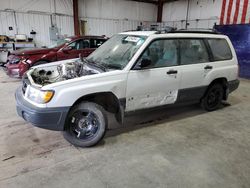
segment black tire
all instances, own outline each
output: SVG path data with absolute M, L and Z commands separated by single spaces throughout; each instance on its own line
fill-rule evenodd
M 213 111 L 219 108 L 221 104 L 223 98 L 224 92 L 224 90 L 222 85 L 218 83 L 216 83 L 209 87 L 204 97 L 202 98 L 201 103 L 202 108 L 206 110 L 207 111 Z
M 65 131 L 63 133 L 65 139 L 72 144 L 76 146 L 83 147 L 88 147 L 96 145 L 104 136 L 106 130 L 107 124 L 107 117 L 105 111 L 103 107 L 95 103 L 91 102 L 83 102 L 72 108 L 72 109 L 69 113 L 66 123 L 65 127 Z

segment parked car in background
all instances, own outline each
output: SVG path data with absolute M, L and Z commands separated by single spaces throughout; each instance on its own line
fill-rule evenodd
M 108 39 L 104 36 L 73 36 L 75 37 L 70 37 L 60 40 L 56 44 L 51 46 L 47 48 L 41 48 L 25 50 L 20 50 L 12 52 L 7 58 L 6 69 L 8 75 L 14 77 L 21 77 L 30 67 L 51 62 L 63 60 L 75 58 L 81 54 L 84 58 L 91 54 L 94 50 L 104 43 Z

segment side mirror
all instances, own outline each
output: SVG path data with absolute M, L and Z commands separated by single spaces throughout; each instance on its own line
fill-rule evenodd
M 149 59 L 142 59 L 139 65 L 141 69 L 142 67 L 142 69 L 146 67 L 147 67 L 152 64 L 152 61 Z
M 73 49 L 71 46 L 67 46 L 65 47 L 64 47 L 62 51 L 65 52 L 67 52 Z

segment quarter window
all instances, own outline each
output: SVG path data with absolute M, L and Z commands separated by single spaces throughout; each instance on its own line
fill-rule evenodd
M 178 65 L 178 55 L 177 50 L 178 44 L 177 40 L 171 40 L 168 39 L 164 40 L 157 40 L 151 43 L 144 52 L 138 62 L 139 62 L 143 59 L 149 59 L 152 63 L 150 67 L 148 68 L 152 68 L 165 67 L 174 66 Z
M 184 65 L 195 64 L 209 62 L 209 58 L 207 50 L 203 40 L 199 39 L 181 39 L 180 42 L 180 50 L 181 64 Z
M 232 59 L 232 54 L 229 46 L 226 40 L 224 39 L 208 39 L 208 42 L 210 46 L 213 56 L 213 57 L 215 61 L 226 60 Z

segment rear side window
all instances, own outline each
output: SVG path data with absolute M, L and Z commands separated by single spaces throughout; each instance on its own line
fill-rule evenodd
M 215 61 L 228 60 L 232 59 L 232 55 L 231 50 L 226 40 L 224 39 L 208 39 L 208 42 L 210 46 Z
M 206 46 L 205 45 L 203 40 L 201 39 L 181 39 L 180 42 L 180 51 L 181 65 L 185 65 L 202 63 L 209 62 L 209 58 Z

